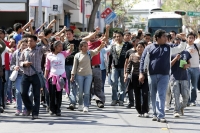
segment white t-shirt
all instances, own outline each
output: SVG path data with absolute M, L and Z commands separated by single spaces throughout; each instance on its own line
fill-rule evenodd
M 189 67 L 192 67 L 190 68 L 199 67 L 199 56 L 197 51 L 194 46 L 195 45 L 187 45 L 186 50 L 191 54 L 192 58 L 191 57 L 190 62 L 191 66 Z M 200 49 L 200 46 L 197 44 L 196 44 L 198 48 L 200 51 L 199 47 Z
M 5 52 L 6 54 L 9 50 L 9 48 L 7 46 L 1 55 L 2 61 L 2 65 L 5 65 Z
M 59 53 L 56 55 L 52 53 L 49 53 L 47 56 L 46 62 L 47 64 L 50 68 L 50 73 L 53 73 L 55 75 L 63 75 L 61 74 L 65 73 L 65 59 L 69 54 L 68 52 L 64 51 L 60 53 Z

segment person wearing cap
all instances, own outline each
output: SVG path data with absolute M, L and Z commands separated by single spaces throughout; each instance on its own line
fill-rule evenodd
M 60 109 L 62 101 L 62 89 L 65 88 L 67 93 L 69 94 L 68 85 L 66 78 L 65 65 L 65 58 L 70 55 L 73 50 L 73 46 L 71 44 L 70 46 L 70 50 L 62 51 L 63 46 L 62 45 L 61 41 L 56 41 L 52 43 L 50 47 L 51 51 L 51 53 L 47 54 L 45 68 L 45 74 L 44 74 L 47 81 L 47 87 L 49 91 L 49 96 L 50 104 L 49 102 L 50 115 L 52 115 L 56 114 L 57 116 L 61 116 L 61 111 Z M 55 105 L 55 100 L 57 101 Z

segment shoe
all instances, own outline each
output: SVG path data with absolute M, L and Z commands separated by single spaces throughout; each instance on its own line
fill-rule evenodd
M 56 116 L 61 116 L 61 113 L 56 113 Z
M 195 103 L 191 103 L 190 106 L 196 106 L 196 104 Z
M 117 102 L 118 101 L 114 100 L 111 102 L 111 106 L 116 106 Z
M 92 100 L 96 100 L 96 95 L 92 95 L 92 99 L 91 97 Z
M 181 108 L 181 115 L 184 115 L 184 108 Z
M 52 117 L 55 113 L 51 111 L 50 112 L 49 110 L 49 113 Z
M 78 107 L 78 111 L 82 111 L 83 109 L 83 105 L 79 105 Z
M 48 113 L 50 110 L 50 109 L 47 105 L 46 110 Z
M 6 105 L 11 105 L 12 104 L 10 100 L 7 100 Z
M 38 116 L 37 115 L 33 115 L 32 118 L 33 119 L 38 119 Z
M 83 110 L 83 112 L 87 113 L 89 109 L 87 108 L 89 107 L 84 107 Z
M 169 111 L 171 109 L 169 107 L 165 107 L 165 111 Z
M 103 102 L 99 101 L 97 101 L 97 106 L 100 108 L 104 108 L 104 106 Z
M 124 106 L 124 102 L 123 101 L 119 101 L 119 106 Z
M 158 119 L 154 114 L 152 120 L 153 121 L 157 121 Z
M 148 113 L 144 113 L 144 117 L 147 118 L 149 118 L 149 114 Z
M 180 114 L 178 113 L 174 113 L 174 117 L 180 117 Z
M 68 108 L 68 109 L 73 110 L 75 109 L 75 105 L 74 104 L 70 104 Z
M 158 119 L 157 121 L 162 123 L 166 123 L 166 119 L 164 118 L 160 118 L 162 119 Z
M 142 114 L 138 114 L 137 117 L 142 117 Z
M 27 110 L 23 112 L 24 116 L 31 116 L 29 115 L 33 112 L 31 111 L 29 111 Z
M 0 107 L 0 113 L 3 113 L 4 111 L 3 107 Z
M 46 108 L 47 106 L 47 104 L 45 103 L 43 103 L 43 107 Z
M 130 108 L 135 106 L 131 104 L 129 104 L 125 107 Z
M 15 116 L 19 116 L 21 112 L 22 111 L 18 110 L 15 112 Z

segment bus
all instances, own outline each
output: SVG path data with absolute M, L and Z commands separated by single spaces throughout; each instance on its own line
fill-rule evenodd
M 183 22 L 182 21 L 182 15 L 185 13 L 179 12 L 154 12 L 148 16 L 148 20 L 147 29 L 149 33 L 150 31 L 151 35 L 154 35 L 155 31 L 159 29 L 162 29 L 166 31 L 167 32 L 169 32 L 173 30 L 174 31 L 177 33 L 181 33 L 182 31 Z

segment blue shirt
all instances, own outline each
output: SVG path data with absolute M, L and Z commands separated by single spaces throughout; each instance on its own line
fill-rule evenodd
M 177 61 L 176 62 L 171 68 L 171 80 L 187 80 L 187 73 L 186 69 L 181 68 L 180 65 L 180 61 L 181 60 L 185 60 L 187 63 L 188 61 L 191 57 L 190 53 L 187 51 L 185 50 L 180 53 L 181 55 L 181 59 Z M 177 55 L 172 55 L 171 60 L 173 60 L 176 56 Z
M 18 40 L 19 42 L 22 38 L 22 34 L 19 34 L 15 33 L 13 37 L 13 40 L 14 38 L 16 40 L 16 44 L 18 44 Z

